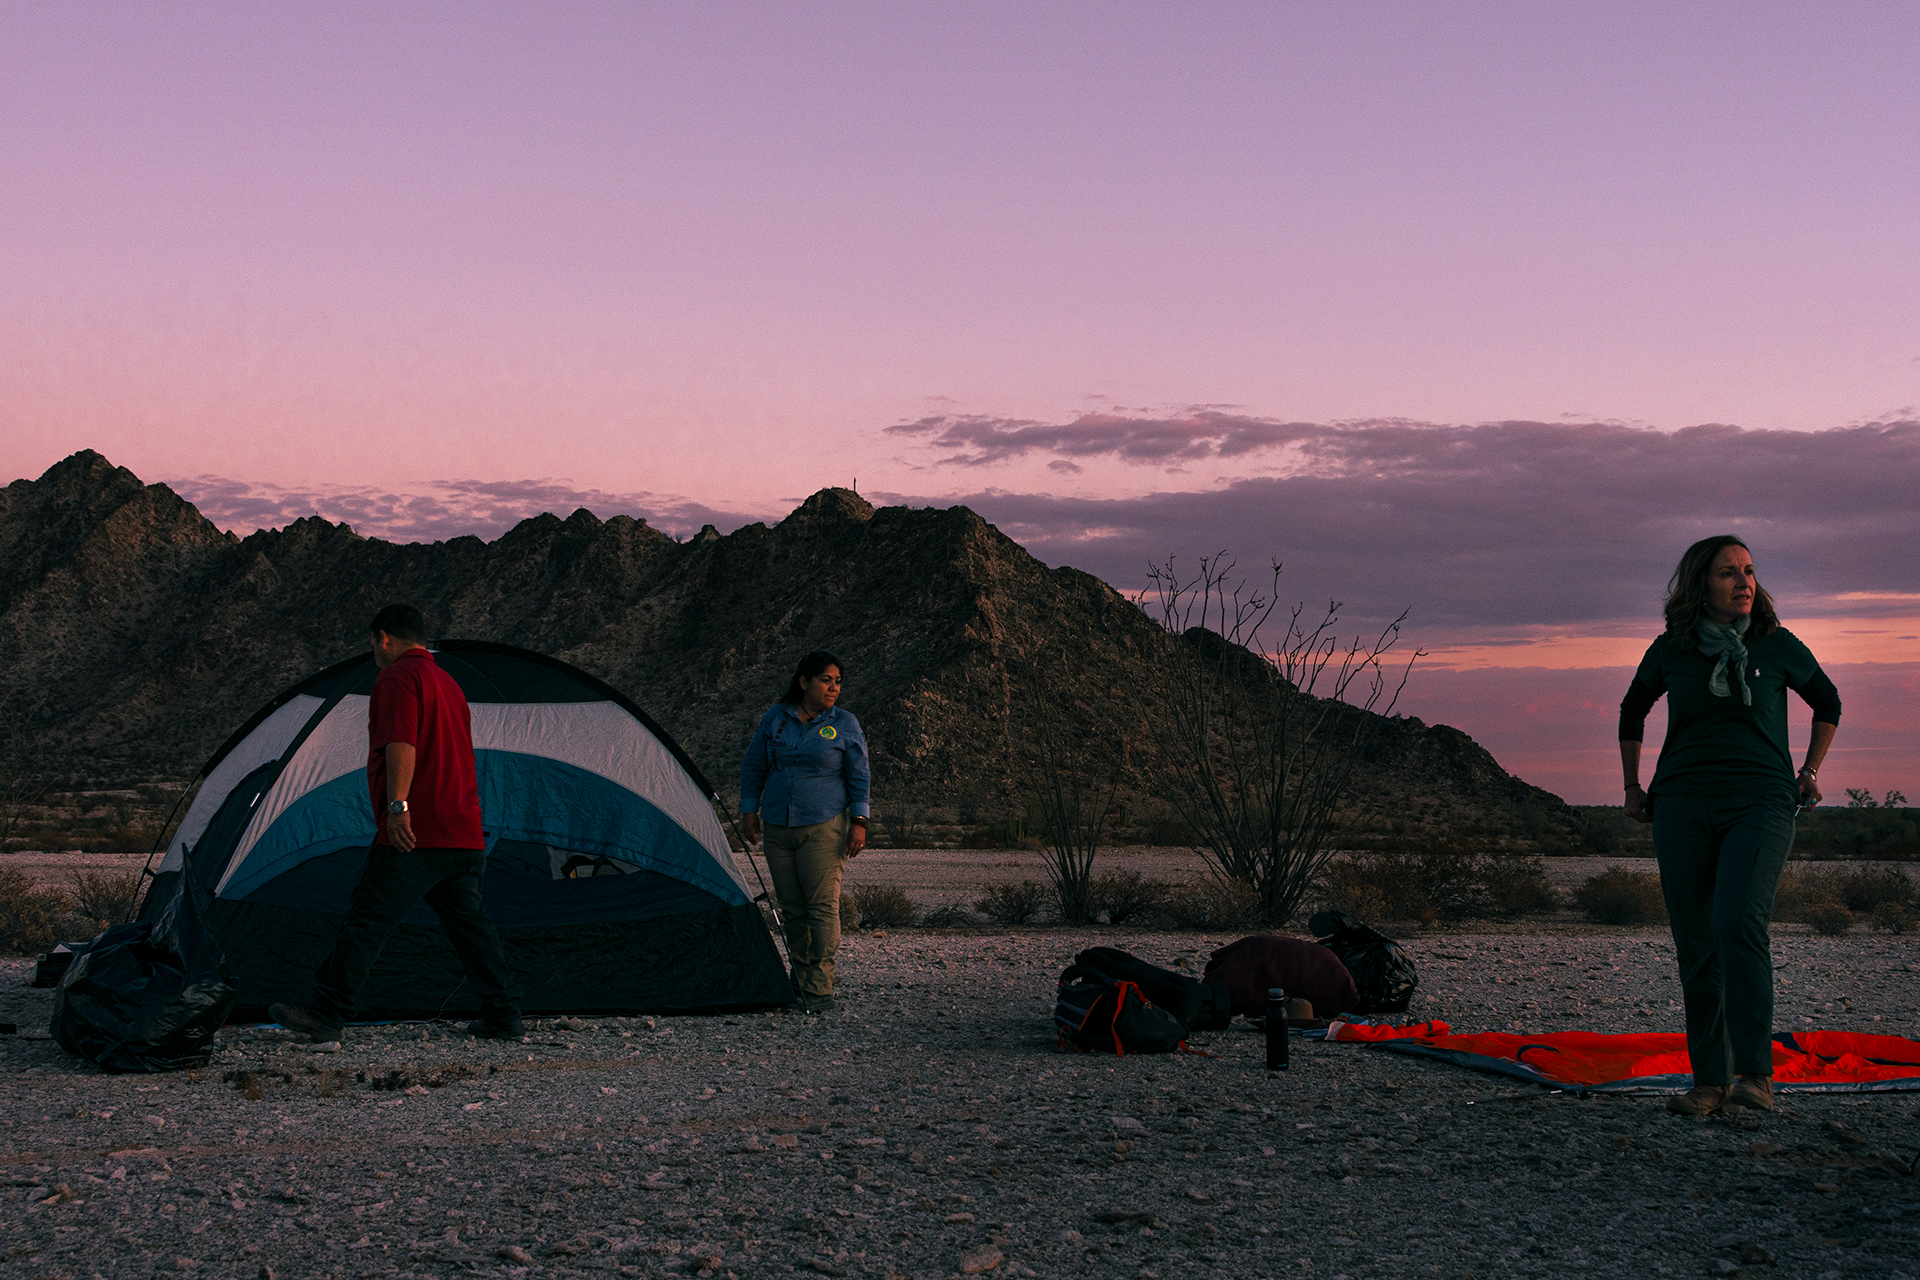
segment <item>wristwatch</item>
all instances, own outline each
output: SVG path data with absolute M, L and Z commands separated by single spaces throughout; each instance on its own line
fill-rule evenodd
M 408 804 L 405 799 L 396 800 L 390 801 L 387 807 L 387 812 L 391 815 L 400 815 L 408 812 Z

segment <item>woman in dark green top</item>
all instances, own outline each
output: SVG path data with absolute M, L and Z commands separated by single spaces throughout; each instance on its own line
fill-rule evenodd
M 1682 982 L 1694 1088 L 1667 1103 L 1678 1114 L 1705 1115 L 1727 1104 L 1771 1109 L 1773 980 L 1768 929 L 1776 887 L 1792 844 L 1794 814 L 1822 799 L 1816 773 L 1838 727 L 1840 696 L 1805 645 L 1779 624 L 1770 596 L 1758 585 L 1750 550 L 1736 537 L 1722 534 L 1689 547 L 1670 581 L 1665 608 L 1667 632 L 1647 650 L 1621 707 L 1619 735 L 1629 817 L 1651 824 Z M 1643 792 L 1638 781 L 1645 715 L 1662 693 L 1669 698 L 1669 726 L 1651 786 Z M 1814 710 L 1809 750 L 1797 775 L 1789 753 L 1786 692 L 1790 687 Z

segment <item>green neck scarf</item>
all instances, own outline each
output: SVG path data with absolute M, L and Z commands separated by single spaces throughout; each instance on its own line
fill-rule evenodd
M 1708 657 L 1717 657 L 1718 661 L 1710 675 L 1709 686 L 1712 693 L 1720 697 L 1732 697 L 1729 675 L 1730 670 L 1738 683 L 1743 703 L 1750 707 L 1753 699 L 1744 674 L 1749 656 L 1742 640 L 1751 622 L 1750 616 L 1740 616 L 1733 624 L 1722 624 L 1702 618 L 1696 623 L 1700 651 Z

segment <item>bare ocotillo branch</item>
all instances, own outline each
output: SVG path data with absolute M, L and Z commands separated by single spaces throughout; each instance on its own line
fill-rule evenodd
M 1398 644 L 1405 611 L 1372 638 L 1338 639 L 1339 601 L 1332 601 L 1316 619 L 1302 604 L 1292 607 L 1275 637 L 1281 564 L 1272 563 L 1270 588 L 1261 593 L 1234 576 L 1235 562 L 1225 552 L 1200 560 L 1197 573 L 1183 578 L 1172 560 L 1149 567 L 1149 604 L 1175 640 L 1165 685 L 1171 741 L 1166 746 L 1170 802 L 1195 834 L 1217 875 L 1253 886 L 1273 924 L 1290 918 L 1355 814 L 1352 780 L 1375 716 L 1391 713 L 1418 653 L 1412 654 L 1391 684 L 1385 662 Z
M 1069 729 L 1076 721 L 1065 706 L 1051 703 L 1036 709 L 1031 731 L 1036 767 L 1030 796 L 1045 825 L 1045 867 L 1064 924 L 1090 923 L 1093 915 L 1090 900 L 1095 854 L 1106 827 L 1121 780 L 1120 761 L 1110 742 L 1089 740 Z

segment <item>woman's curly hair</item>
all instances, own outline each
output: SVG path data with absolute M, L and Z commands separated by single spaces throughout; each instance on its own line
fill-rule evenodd
M 1727 546 L 1738 546 L 1751 552 L 1738 536 L 1722 534 L 1697 541 L 1684 553 L 1669 582 L 1664 611 L 1669 642 L 1678 649 L 1693 649 L 1699 644 L 1698 625 L 1706 603 L 1709 574 L 1720 552 Z M 1754 601 L 1746 639 L 1750 642 L 1764 637 L 1780 625 L 1771 596 L 1756 580 Z

